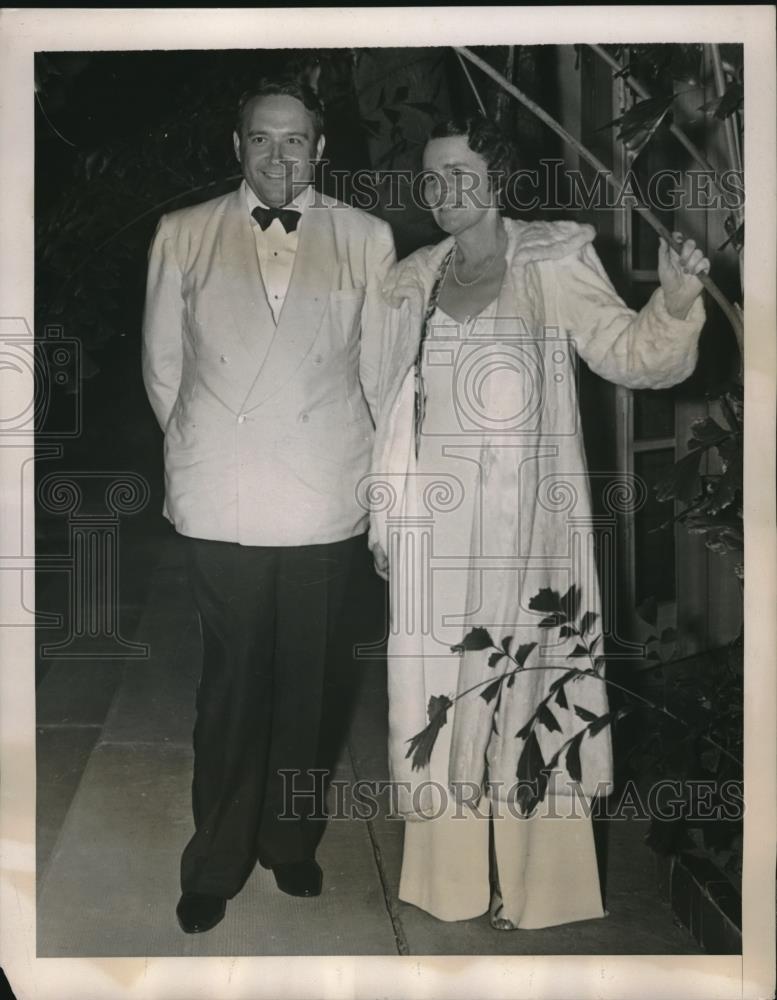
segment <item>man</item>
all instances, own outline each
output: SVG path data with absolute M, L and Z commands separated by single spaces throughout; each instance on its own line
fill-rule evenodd
M 367 472 L 374 430 L 369 405 L 374 401 L 383 313 L 380 285 L 396 254 L 388 224 L 318 193 L 312 188 L 313 166 L 324 150 L 321 106 L 312 90 L 296 82 L 263 82 L 241 101 L 233 145 L 245 180 L 233 193 L 162 217 L 151 248 L 144 325 L 143 375 L 150 400 L 165 436 L 166 515 L 184 538 L 188 571 L 202 631 L 203 664 L 196 702 L 193 791 L 195 833 L 183 852 L 178 920 L 185 933 L 207 931 L 223 918 L 227 900 L 240 891 L 256 860 L 273 871 L 279 889 L 297 896 L 319 895 L 323 876 L 313 856 L 321 827 L 311 816 L 313 796 L 289 797 L 290 773 L 297 791 L 312 789 L 318 758 L 327 663 L 351 557 L 365 543 L 366 515 L 356 500 L 356 483 Z

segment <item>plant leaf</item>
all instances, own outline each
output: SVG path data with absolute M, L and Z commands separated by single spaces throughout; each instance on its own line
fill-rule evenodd
M 481 627 L 476 627 L 469 632 L 464 638 L 461 643 L 451 646 L 451 652 L 478 651 L 483 650 L 495 646 L 488 631 Z
M 505 652 L 496 651 L 489 656 L 488 663 L 488 667 L 494 668 L 505 656 Z
M 563 709 L 568 709 L 568 703 L 564 687 L 560 686 L 557 691 L 555 698 L 556 703 Z
M 550 732 L 562 732 L 561 727 L 556 718 L 546 704 L 542 703 L 539 707 L 537 713 L 538 721 L 544 725 Z
M 556 627 L 566 621 L 566 619 L 562 612 L 558 612 L 544 618 L 538 625 L 539 628 L 549 628 Z
M 568 654 L 567 658 L 574 658 L 587 657 L 589 653 L 588 649 L 582 644 L 578 643 L 575 647 L 572 652 Z
M 741 83 L 735 81 L 729 85 L 726 91 L 721 97 L 717 97 L 703 104 L 698 110 L 703 111 L 708 114 L 712 114 L 720 120 L 724 120 L 736 111 L 743 104 L 744 98 L 743 87 Z
M 567 751 L 565 759 L 566 767 L 570 777 L 573 781 L 578 783 L 582 781 L 582 771 L 580 757 L 580 745 L 582 732 L 571 742 Z
M 520 806 L 525 813 L 530 812 L 534 806 L 542 797 L 547 786 L 547 774 L 545 770 L 545 762 L 535 733 L 532 731 L 526 740 L 516 768 L 516 776 L 520 784 L 516 796 Z
M 592 722 L 597 720 L 598 716 L 594 713 L 587 709 L 575 704 L 574 709 L 577 715 L 586 722 Z
M 541 589 L 538 594 L 531 598 L 529 602 L 529 606 L 530 610 L 547 613 L 562 611 L 561 600 L 558 593 L 546 587 Z
M 536 642 L 529 642 L 531 643 L 521 644 L 515 652 L 513 656 L 514 660 L 518 663 L 519 666 L 523 667 L 528 657 L 537 644 Z
M 700 464 L 704 449 L 696 447 L 674 464 L 668 474 L 654 486 L 656 498 L 661 502 L 675 499 L 688 503 L 694 500 L 701 491 Z
M 593 627 L 598 618 L 598 614 L 590 611 L 586 611 L 580 623 L 580 633 L 584 635 L 593 629 Z
M 688 443 L 688 448 L 697 448 L 701 447 L 706 448 L 716 445 L 730 436 L 730 432 L 721 427 L 713 417 L 706 417 L 692 422 L 691 427 L 691 437 Z
M 729 217 L 724 223 L 726 230 L 729 234 L 728 238 L 717 248 L 718 252 L 722 250 L 731 243 L 737 252 L 741 252 L 744 246 L 745 223 L 743 222 L 737 227 L 734 223 L 733 217 Z
M 601 127 L 604 128 L 619 125 L 620 127 L 617 137 L 632 153 L 636 157 L 656 132 L 671 108 L 675 96 L 667 97 L 661 97 L 649 98 L 635 103 L 626 113 Z
M 480 697 L 484 699 L 488 705 L 498 694 L 504 677 L 498 677 L 483 689 L 480 693 Z
M 433 748 L 440 730 L 447 721 L 447 711 L 452 705 L 452 701 L 445 695 L 431 696 L 428 704 L 427 713 L 430 721 L 424 730 L 412 737 L 407 741 L 410 745 L 405 758 L 412 757 L 412 770 L 421 769 L 429 762 Z
M 573 621 L 577 616 L 580 603 L 580 591 L 576 584 L 572 584 L 567 592 L 562 599 L 562 607 L 567 618 Z
M 594 737 L 611 722 L 612 718 L 611 713 L 606 713 L 598 718 L 595 722 L 592 722 L 588 729 L 589 736 Z

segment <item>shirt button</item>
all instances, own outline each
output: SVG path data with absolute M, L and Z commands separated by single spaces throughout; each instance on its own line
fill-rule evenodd
M 244 414 L 242 414 L 238 416 L 237 420 L 238 424 L 240 424 L 244 423 L 246 418 Z
M 322 355 L 318 354 L 316 354 L 313 358 L 313 364 L 315 365 L 319 365 L 321 364 L 323 360 Z
M 309 422 L 309 414 L 305 413 L 303 413 L 300 418 L 302 422 L 306 423 Z
M 228 363 L 228 357 L 222 354 L 221 356 L 220 354 L 220 362 L 224 364 Z

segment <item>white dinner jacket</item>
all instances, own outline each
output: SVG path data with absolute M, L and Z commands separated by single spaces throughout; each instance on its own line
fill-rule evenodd
M 357 499 L 357 484 L 368 471 L 373 437 L 372 407 L 375 399 L 384 312 L 381 285 L 396 255 L 389 224 L 320 194 L 300 219 L 298 248 L 286 299 L 276 327 L 265 293 L 245 199 L 240 188 L 232 193 L 162 217 L 150 249 L 143 337 L 143 375 L 149 399 L 165 436 L 165 514 L 183 535 L 250 545 L 308 545 L 342 540 L 366 530 L 367 514 Z

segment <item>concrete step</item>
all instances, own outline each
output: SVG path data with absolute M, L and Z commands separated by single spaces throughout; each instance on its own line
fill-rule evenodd
M 317 854 L 326 875 L 322 895 L 309 900 L 286 896 L 276 888 L 272 874 L 257 866 L 241 893 L 228 904 L 225 920 L 209 934 L 189 936 L 179 930 L 174 911 L 179 894 L 178 875 L 180 854 L 191 833 L 190 801 L 191 753 L 181 747 L 155 744 L 101 744 L 94 750 L 59 837 L 38 897 L 38 956 L 131 956 L 396 954 L 395 933 L 387 910 L 367 828 L 357 822 L 332 822 Z M 352 777 L 345 763 L 336 776 L 344 781 Z

